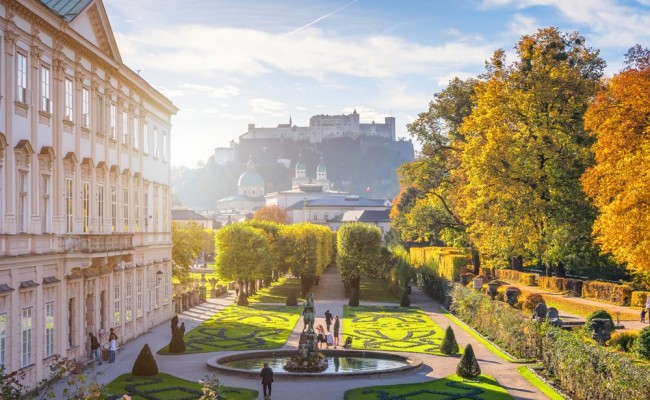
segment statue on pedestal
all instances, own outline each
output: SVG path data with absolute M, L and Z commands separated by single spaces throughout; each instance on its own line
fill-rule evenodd
M 313 327 L 315 319 L 315 309 L 314 305 L 313 294 L 310 292 L 307 297 L 305 304 L 304 302 L 303 317 L 304 323 L 303 332 L 307 331 L 307 333 L 313 333 L 314 331 Z

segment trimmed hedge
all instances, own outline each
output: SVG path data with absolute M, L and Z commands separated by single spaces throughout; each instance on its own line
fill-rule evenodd
M 533 273 L 528 273 L 514 270 L 506 269 L 496 269 L 495 274 L 496 278 L 511 282 L 512 283 L 519 283 L 530 286 L 534 286 L 537 285 L 537 275 Z
M 548 277 L 540 276 L 538 279 L 538 285 L 543 288 L 551 291 L 564 293 L 565 292 L 569 292 L 569 294 L 575 297 L 580 297 L 582 292 L 583 284 L 582 280 L 568 278 Z
M 411 264 L 417 267 L 427 267 L 435 271 L 441 276 L 450 281 L 457 281 L 461 273 L 468 272 L 468 265 L 471 264 L 471 258 L 468 254 L 467 250 L 462 248 L 444 247 L 414 247 L 409 250 L 410 260 Z
M 646 291 L 633 291 L 631 296 L 630 305 L 634 307 L 639 307 L 644 308 L 646 303 L 647 297 L 650 296 L 650 292 Z
M 593 281 L 585 281 L 582 287 L 582 297 L 611 302 L 618 305 L 627 306 L 631 305 L 632 288 L 626 285 L 621 285 L 612 283 Z

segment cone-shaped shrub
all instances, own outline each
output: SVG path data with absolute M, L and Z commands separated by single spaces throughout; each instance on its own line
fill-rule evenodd
M 400 303 L 400 306 L 403 307 L 409 307 L 411 303 L 407 292 L 408 291 L 404 290 L 402 296 Z
M 148 344 L 145 344 L 139 354 L 133 366 L 132 371 L 132 375 L 137 376 L 154 376 L 158 374 L 158 367 L 149 347 Z
M 293 291 L 288 295 L 286 302 L 286 306 L 297 306 L 298 302 L 296 297 Z
M 237 301 L 237 305 L 243 306 L 247 306 L 249 303 L 246 294 L 242 291 L 240 290 L 239 296 Z
M 449 325 L 445 332 L 445 334 L 441 346 L 440 351 L 444 354 L 457 354 L 459 351 L 459 347 L 457 342 L 455 336 L 453 329 Z
M 356 289 L 352 289 L 352 293 L 349 302 L 349 306 L 359 306 L 359 294 L 357 290 Z
M 480 375 L 481 373 L 480 367 L 476 358 L 473 351 L 471 344 L 468 344 L 460 361 L 457 367 L 457 375 L 464 378 L 474 378 Z

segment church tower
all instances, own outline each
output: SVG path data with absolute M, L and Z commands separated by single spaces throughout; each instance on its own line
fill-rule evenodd
M 307 177 L 306 165 L 302 158 L 302 154 L 300 151 L 298 158 L 295 168 L 295 175 L 292 179 L 292 188 L 296 188 L 302 184 L 305 184 L 309 182 L 309 180 Z
M 323 161 L 323 156 L 321 152 L 320 162 L 317 167 L 316 176 L 316 181 L 315 183 L 319 184 L 323 187 L 323 191 L 329 191 L 331 188 L 331 183 L 327 177 L 327 168 Z

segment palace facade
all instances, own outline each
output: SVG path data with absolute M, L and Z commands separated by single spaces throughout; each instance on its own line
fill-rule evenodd
M 92 332 L 105 342 L 109 328 L 116 328 L 120 344 L 136 337 L 172 316 L 171 291 L 170 176 L 169 147 L 172 117 L 178 109 L 147 82 L 123 64 L 101 0 L 0 0 L 0 240 L 0 362 L 8 372 L 20 370 L 26 374 L 25 383 L 32 386 L 49 374 L 48 367 L 58 355 L 70 359 L 86 358 L 89 350 L 88 333 Z

